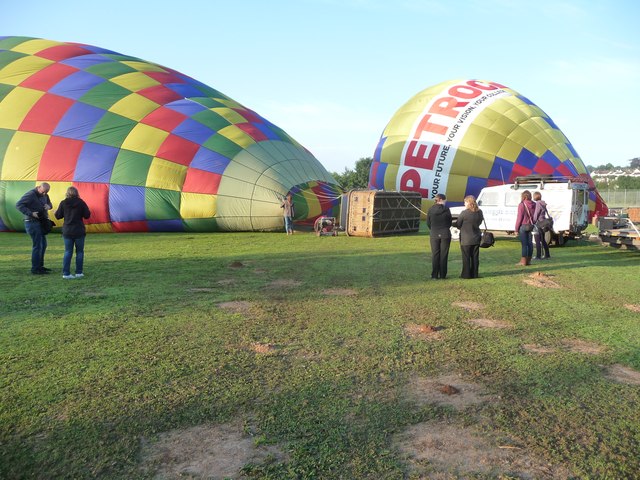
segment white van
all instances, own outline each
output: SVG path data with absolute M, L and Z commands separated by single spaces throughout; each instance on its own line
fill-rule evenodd
M 514 233 L 518 205 L 521 200 L 521 191 L 528 190 L 532 193 L 539 191 L 547 205 L 547 210 L 554 220 L 553 231 L 544 233 L 549 244 L 552 240 L 559 246 L 563 245 L 567 239 L 577 237 L 588 226 L 588 183 L 564 178 L 552 177 L 528 176 L 516 178 L 516 183 L 483 188 L 477 198 L 477 202 L 483 212 L 488 230 Z M 464 207 L 451 207 L 452 216 L 455 220 Z M 453 238 L 458 238 L 459 233 L 456 228 L 452 227 Z

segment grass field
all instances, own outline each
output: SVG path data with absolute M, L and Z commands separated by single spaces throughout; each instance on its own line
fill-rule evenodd
M 617 479 L 640 477 L 640 254 L 579 241 L 551 251 L 552 259 L 526 268 L 516 267 L 520 246 L 516 238 L 498 238 L 495 248 L 481 250 L 480 280 L 461 280 L 459 246 L 452 244 L 447 281 L 431 281 L 428 235 L 424 233 L 384 238 L 316 237 L 311 233 L 153 234 L 88 235 L 84 279 L 62 280 L 60 271 L 63 248 L 60 234 L 49 234 L 48 264 L 54 275 L 30 276 L 30 239 L 24 234 L 0 234 L 0 478 L 261 478 L 384 479 L 423 478 L 552 478 Z

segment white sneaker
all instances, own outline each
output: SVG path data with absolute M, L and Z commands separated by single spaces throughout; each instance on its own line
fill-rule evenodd
M 72 279 L 77 278 L 73 275 L 63 275 L 62 278 L 65 279 Z
M 83 273 L 79 273 L 75 275 L 75 278 L 80 278 L 84 277 L 84 274 Z

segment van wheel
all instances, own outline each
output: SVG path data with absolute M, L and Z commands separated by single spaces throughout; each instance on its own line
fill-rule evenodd
M 561 247 L 565 245 L 566 241 L 566 239 L 562 233 L 558 234 L 556 236 L 555 242 L 556 246 Z

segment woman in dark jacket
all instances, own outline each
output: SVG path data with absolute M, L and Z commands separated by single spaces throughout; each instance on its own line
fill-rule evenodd
M 521 201 L 518 206 L 515 230 L 519 236 L 521 244 L 521 257 L 520 262 L 515 266 L 526 266 L 531 264 L 531 259 L 533 255 L 533 248 L 532 233 L 534 224 L 535 204 L 532 200 L 532 196 L 530 190 L 524 190 L 521 195 Z
M 461 278 L 469 279 L 474 278 L 478 278 L 479 262 L 479 247 L 481 240 L 481 235 L 480 226 L 484 220 L 482 211 L 479 209 L 474 196 L 470 195 L 464 198 L 465 209 L 460 214 L 457 219 L 456 226 L 460 231 L 460 245 L 462 256 L 462 269 Z
M 90 216 L 90 211 L 87 205 L 80 197 L 76 187 L 71 186 L 67 189 L 66 198 L 60 204 L 55 214 L 56 219 L 64 219 L 62 231 L 65 247 L 65 252 L 63 258 L 63 279 L 69 279 L 84 277 L 83 271 L 84 251 L 84 247 L 86 231 L 83 219 L 88 219 Z M 75 276 L 70 274 L 71 257 L 72 259 L 74 246 L 76 251 L 76 265 Z
M 435 197 L 435 204 L 428 210 L 426 221 L 427 225 L 430 230 L 430 242 L 432 257 L 432 269 L 431 278 L 436 279 L 445 279 L 447 275 L 448 256 L 451 242 L 451 233 L 450 229 L 452 222 L 452 217 L 449 208 L 445 206 L 447 197 L 443 194 L 437 194 Z

